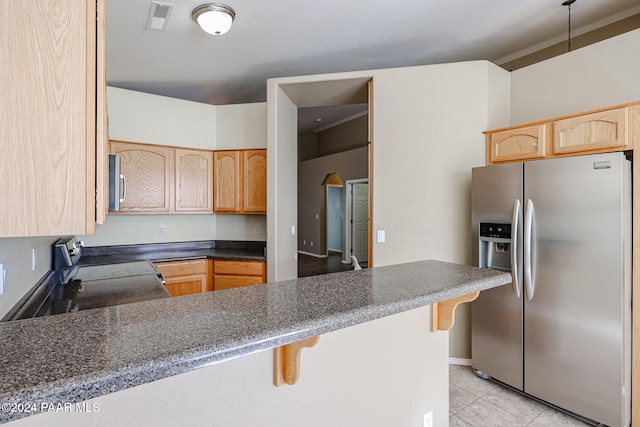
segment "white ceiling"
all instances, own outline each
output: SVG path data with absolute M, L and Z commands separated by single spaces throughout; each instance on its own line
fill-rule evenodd
M 191 10 L 206 1 L 190 0 L 165 0 L 175 5 L 165 32 L 144 30 L 151 0 L 107 0 L 107 81 L 114 86 L 212 104 L 259 102 L 266 100 L 266 79 L 277 77 L 407 66 L 480 59 L 500 62 L 566 39 L 567 29 L 567 7 L 561 5 L 563 0 L 397 0 L 393 2 L 376 0 L 221 0 L 236 10 L 236 19 L 229 33 L 218 37 L 205 34 L 191 18 Z M 639 0 L 577 0 L 572 7 L 572 26 L 576 35 L 640 12 Z

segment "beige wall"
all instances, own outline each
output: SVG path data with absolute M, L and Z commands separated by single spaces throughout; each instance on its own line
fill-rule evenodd
M 322 156 L 339 152 L 360 147 L 368 143 L 368 114 L 346 122 L 317 133 L 317 156 Z
M 523 123 L 629 102 L 640 100 L 640 56 L 637 51 L 640 44 L 640 28 L 612 38 L 512 72 L 511 85 L 511 124 Z
M 317 157 L 317 134 L 313 132 L 299 132 L 298 135 L 298 160 L 302 161 Z
M 322 427 L 387 426 L 421 427 L 423 413 L 434 410 L 434 426 L 446 426 L 448 422 L 448 407 L 446 351 L 446 333 L 429 333 L 429 309 L 425 307 L 323 335 L 316 347 L 304 350 L 301 359 L 301 373 L 299 382 L 293 386 L 273 387 L 273 370 L 272 351 L 265 351 L 94 399 L 88 403 L 99 403 L 99 413 L 46 413 L 15 421 L 11 426 L 56 426 L 65 427 L 95 425 L 112 426 L 120 425 L 161 426 L 279 427 L 286 426 Z M 436 388 L 431 384 L 444 384 L 444 388 Z
M 337 173 L 343 181 L 355 179 L 366 179 L 368 175 L 368 147 L 364 147 L 328 155 L 305 161 L 299 163 L 298 170 L 298 249 L 305 252 L 324 256 L 326 252 L 326 220 L 325 216 L 326 194 L 325 188 L 322 184 L 328 173 Z
M 400 74 L 392 70 L 381 71 L 374 79 L 373 196 L 373 230 L 386 230 L 386 243 L 373 243 L 373 262 L 375 266 L 425 259 L 435 259 L 466 264 L 471 264 L 470 207 L 470 188 L 471 168 L 484 164 L 485 152 L 483 131 L 489 128 L 508 124 L 508 98 L 509 76 L 504 70 L 485 62 L 471 62 L 406 69 Z M 470 358 L 469 331 L 470 317 L 468 304 L 457 312 L 456 324 L 450 333 L 450 357 Z
M 266 103 L 254 103 L 216 106 L 216 113 L 217 131 L 216 136 L 215 149 L 219 150 L 232 149 L 239 149 L 266 148 L 266 134 L 267 118 Z
M 386 229 L 386 243 L 373 243 L 373 266 L 379 266 L 428 259 L 465 263 L 471 263 L 470 210 L 470 183 L 471 167 L 484 164 L 485 154 L 483 131 L 489 128 L 507 125 L 509 112 L 509 73 L 485 61 L 289 78 L 269 80 L 267 87 L 271 90 L 268 103 L 277 116 L 296 115 L 289 105 L 282 111 L 274 94 L 283 95 L 280 84 L 298 95 L 304 85 L 324 81 L 373 78 L 373 178 L 373 230 Z M 465 357 L 468 353 L 468 335 L 459 336 L 456 330 L 443 334 L 450 338 L 453 357 Z M 434 404 L 436 411 L 448 411 L 446 391 L 448 386 L 445 376 L 440 383 L 434 378 L 430 388 L 441 396 Z M 274 216 L 269 218 L 268 243 L 274 238 L 287 238 L 287 230 L 278 229 Z M 288 149 L 291 139 L 279 138 L 277 132 L 270 132 L 269 148 Z M 281 162 L 270 182 L 278 182 L 295 167 L 295 163 Z M 446 367 L 448 350 L 446 339 L 441 348 L 433 347 L 445 359 L 438 362 Z M 269 257 L 270 265 L 290 262 L 278 252 L 276 259 Z M 376 389 L 359 397 L 358 401 L 369 399 Z M 399 354 L 409 355 L 410 350 L 398 346 Z M 295 197 L 287 201 L 281 199 L 280 204 L 295 204 Z M 284 127 L 279 116 L 274 130 Z M 457 322 L 468 324 L 468 319 L 458 318 Z M 380 382 L 378 389 L 385 389 L 388 384 Z M 275 187 L 271 186 L 268 193 L 271 198 Z M 468 326 L 462 332 L 468 334 Z
M 243 149 L 266 148 L 267 127 L 267 118 L 266 103 L 254 103 L 216 106 L 216 116 L 217 128 L 215 149 L 219 150 L 230 149 Z M 215 240 L 249 240 L 266 241 L 266 215 L 214 215 L 215 225 Z
M 107 87 L 107 95 L 110 139 L 117 140 L 163 145 L 180 146 L 211 150 L 216 149 L 216 106 L 112 87 Z
M 215 106 L 112 87 L 107 87 L 110 139 L 164 145 L 180 146 L 210 150 L 244 148 L 266 148 L 266 103 Z M 263 215 L 121 215 L 107 215 L 104 225 L 97 225 L 96 234 L 81 237 L 88 246 L 96 246 L 205 240 L 266 240 L 266 221 Z M 166 236 L 158 236 L 158 225 L 165 225 Z
M 40 279 L 52 269 L 52 254 L 51 247 L 58 237 L 31 237 L 27 238 L 0 238 L 0 263 L 4 263 L 6 271 L 5 293 L 0 296 L 0 319 L 4 316 Z M 37 249 L 36 264 L 36 269 L 32 270 L 32 248 Z

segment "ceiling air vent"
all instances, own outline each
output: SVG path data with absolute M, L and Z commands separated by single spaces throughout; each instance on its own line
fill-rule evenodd
M 174 5 L 172 4 L 154 1 L 152 1 L 146 26 L 146 29 L 149 30 L 164 31 L 165 30 Z

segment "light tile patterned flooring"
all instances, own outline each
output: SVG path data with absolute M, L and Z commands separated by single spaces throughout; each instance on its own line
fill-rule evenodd
M 491 381 L 478 378 L 469 366 L 449 365 L 450 383 L 449 395 L 450 427 L 466 427 L 470 426 L 495 427 L 575 427 L 584 427 L 589 425 L 575 418 L 558 411 L 534 400 L 525 397 L 505 387 L 499 385 Z

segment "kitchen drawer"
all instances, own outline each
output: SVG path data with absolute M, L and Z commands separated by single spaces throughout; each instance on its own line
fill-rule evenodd
M 263 283 L 262 276 L 233 275 L 222 275 L 214 274 L 214 290 L 220 290 L 238 287 L 254 285 Z
M 183 276 L 166 279 L 165 286 L 168 292 L 174 297 L 205 292 L 206 290 L 206 284 L 207 280 L 206 275 L 198 274 L 197 275 Z
M 194 274 L 207 274 L 207 259 L 200 259 L 198 260 L 179 261 L 171 262 L 167 262 L 155 263 L 156 268 L 161 271 L 165 278 L 169 277 L 193 275 Z
M 263 276 L 265 267 L 265 263 L 261 261 L 238 261 L 216 260 L 214 262 L 214 271 L 216 276 L 220 274 L 229 275 Z

